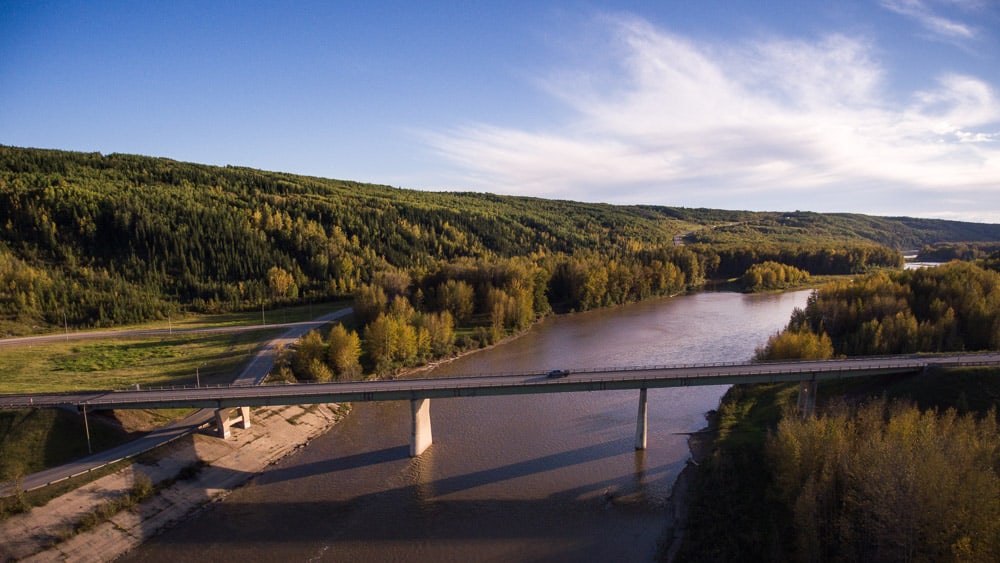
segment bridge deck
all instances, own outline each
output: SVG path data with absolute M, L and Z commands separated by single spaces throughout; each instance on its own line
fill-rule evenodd
M 367 401 L 413 400 L 441 398 L 635 389 L 751 383 L 793 382 L 805 380 L 823 380 L 920 371 L 930 366 L 1000 365 L 1000 353 L 904 356 L 854 358 L 834 360 L 619 368 L 573 371 L 568 377 L 550 378 L 544 373 L 316 384 L 298 384 L 267 386 L 239 386 L 84 392 L 28 395 L 0 395 L 0 408 L 48 407 L 66 405 L 121 409 L 168 408 L 186 407 L 211 408 Z

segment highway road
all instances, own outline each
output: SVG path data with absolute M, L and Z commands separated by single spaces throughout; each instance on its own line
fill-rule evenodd
M 298 326 L 305 327 L 302 334 L 313 328 L 321 325 L 320 318 L 309 321 L 304 321 L 293 323 L 281 323 L 254 325 L 206 327 L 196 328 L 142 329 L 125 329 L 76 331 L 63 333 L 53 333 L 42 335 L 19 337 L 0 338 L 0 347 L 9 347 L 34 344 L 64 340 L 79 340 L 122 337 L 147 336 L 160 336 L 178 334 L 223 333 L 246 332 Z
M 28 491 L 70 478 L 140 454 L 188 434 L 209 423 L 214 423 L 214 408 L 203 408 L 182 419 L 174 421 L 137 439 L 108 450 L 97 453 L 68 464 L 41 471 L 24 477 L 22 487 Z M 350 307 L 304 322 L 270 325 L 263 327 L 229 327 L 222 329 L 187 329 L 188 333 L 209 330 L 220 330 L 233 331 L 283 327 L 288 329 L 278 337 L 268 342 L 234 380 L 231 388 L 246 388 L 259 384 L 272 368 L 279 348 L 290 344 L 310 330 L 318 328 L 325 324 L 348 315 L 353 311 Z M 54 404 L 79 406 L 86 405 L 86 401 L 50 402 L 41 399 L 37 402 L 33 396 L 21 395 L 28 398 L 27 403 L 20 401 L 20 407 L 50 406 Z M 9 340 L 24 343 L 32 343 L 41 338 L 63 338 L 62 334 Z M 10 495 L 11 490 L 9 485 L 0 488 L 0 496 Z M 67 399 L 74 394 L 53 394 Z M 98 405 L 87 406 L 87 410 L 94 410 Z M 0 395 L 0 397 L 16 397 L 13 395 Z M 118 331 L 112 334 L 119 335 L 126 333 Z M 100 408 L 113 408 L 106 404 Z M 83 397 L 91 393 L 82 393 Z

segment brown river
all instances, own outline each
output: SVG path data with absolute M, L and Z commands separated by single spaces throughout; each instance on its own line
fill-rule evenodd
M 633 450 L 639 391 L 586 392 L 540 395 L 444 399 L 430 401 L 434 444 L 419 458 L 408 457 L 409 403 L 356 403 L 351 414 L 329 432 L 226 497 L 140 547 L 124 559 L 139 561 L 529 561 L 650 561 L 654 556 L 666 522 L 665 507 L 671 487 L 689 457 L 686 434 L 704 427 L 706 412 L 715 408 L 726 387 L 651 389 L 648 396 L 648 449 Z M 804 307 L 809 291 L 779 294 L 702 293 L 547 319 L 519 338 L 446 364 L 420 377 L 626 366 L 743 361 L 750 359 L 756 347 L 786 324 L 794 307 Z

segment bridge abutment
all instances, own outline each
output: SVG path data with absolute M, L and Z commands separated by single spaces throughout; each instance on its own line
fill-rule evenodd
M 647 399 L 647 388 L 641 388 L 640 390 L 636 430 L 635 441 L 635 450 L 645 450 L 647 446 L 647 424 L 648 420 Z
M 432 434 L 430 414 L 430 399 L 416 399 L 410 401 L 411 413 L 411 429 L 410 456 L 415 457 L 420 455 L 432 444 Z

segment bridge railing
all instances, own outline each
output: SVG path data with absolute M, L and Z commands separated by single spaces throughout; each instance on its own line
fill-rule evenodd
M 839 372 L 855 372 L 861 369 L 893 369 L 908 367 L 923 363 L 944 366 L 960 366 L 997 365 L 997 353 L 966 353 L 959 357 L 952 355 L 897 355 L 854 357 L 834 360 L 810 360 L 763 362 L 752 361 L 666 364 L 635 366 L 615 366 L 569 369 L 569 373 L 578 375 L 619 373 L 626 374 L 645 371 L 678 371 L 677 375 L 666 378 L 682 378 L 691 376 L 680 372 L 686 370 L 709 370 L 717 368 L 747 367 L 753 374 L 766 375 L 788 374 L 788 369 L 782 370 L 777 366 L 810 365 L 810 372 L 824 373 Z M 86 390 L 49 393 L 45 395 L 78 395 L 82 393 L 127 393 L 139 391 L 199 391 L 199 396 L 207 389 L 252 389 L 253 385 L 232 383 L 196 386 L 198 385 L 147 386 L 137 389 L 131 387 L 109 390 Z M 464 377 L 470 379 L 480 380 L 475 386 L 484 387 L 493 386 L 481 381 L 506 377 L 539 377 L 538 381 L 521 382 L 522 385 L 551 384 L 547 371 L 523 371 L 519 372 L 500 372 Z M 624 381 L 632 378 L 624 375 L 620 377 L 606 377 L 605 381 Z M 300 386 L 318 386 L 330 384 L 308 382 L 296 384 Z M 862 362 L 866 363 L 866 368 L 858 368 L 851 366 Z M 719 376 L 734 375 L 732 371 L 714 374 Z M 389 382 L 393 379 L 364 382 L 377 384 L 381 381 Z M 698 374 L 711 378 L 712 372 Z M 420 382 L 421 378 L 407 379 L 413 382 Z M 455 387 L 466 387 L 471 385 L 454 384 Z M 506 383 L 497 382 L 495 386 L 500 387 Z M 879 361 L 875 366 L 871 365 L 871 361 Z M 347 384 L 363 382 L 343 382 Z M 769 365 L 776 369 L 768 370 Z

